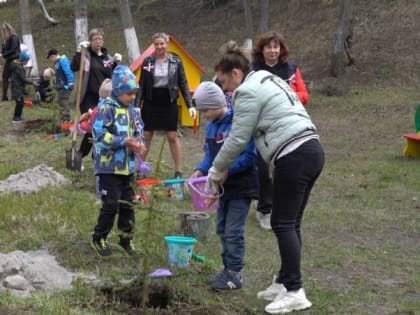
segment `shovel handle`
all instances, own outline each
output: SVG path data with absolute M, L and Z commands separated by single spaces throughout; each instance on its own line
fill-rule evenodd
M 79 116 L 80 113 L 81 91 L 83 76 L 85 57 L 86 51 L 86 47 L 81 47 L 81 53 L 80 62 L 79 73 L 76 92 L 76 104 L 75 109 L 74 126 L 73 130 L 72 139 L 74 141 L 76 141 L 77 134 L 76 129 Z
M 194 120 L 193 125 L 193 132 L 194 136 L 197 136 L 198 132 L 198 115 L 197 115 Z

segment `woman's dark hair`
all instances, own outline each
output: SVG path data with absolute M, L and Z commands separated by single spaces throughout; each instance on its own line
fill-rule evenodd
M 289 53 L 289 49 L 287 45 L 286 41 L 282 34 L 278 33 L 274 31 L 270 31 L 263 34 L 258 37 L 257 41 L 252 53 L 253 61 L 254 64 L 264 64 L 265 62 L 263 54 L 263 48 L 267 45 L 272 41 L 280 45 L 280 49 L 279 62 L 284 63 L 288 61 Z
M 233 41 L 229 41 L 223 45 L 220 49 L 221 56 L 219 60 L 216 64 L 214 68 L 215 72 L 219 71 L 223 73 L 229 73 L 235 68 L 241 70 L 246 76 L 250 72 L 252 68 L 250 55 L 246 48 L 239 47 L 237 43 Z

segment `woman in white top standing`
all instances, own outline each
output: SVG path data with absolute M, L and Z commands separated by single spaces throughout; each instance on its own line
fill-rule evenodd
M 166 136 L 170 147 L 170 151 L 175 165 L 175 172 L 174 177 L 182 177 L 181 145 L 179 140 L 177 131 L 178 125 L 178 107 L 177 102 L 179 90 L 181 92 L 192 119 L 196 118 L 196 111 L 193 107 L 184 69 L 183 64 L 180 58 L 168 52 L 169 35 L 160 32 L 152 35 L 152 40 L 155 50 L 153 55 L 144 59 L 141 70 L 141 74 L 139 84 L 140 87 L 135 102 L 136 106 L 141 107 L 141 113 L 144 124 L 144 134 L 147 151 L 142 158 L 145 162 L 150 147 L 153 136 L 155 130 L 162 130 L 166 132 Z

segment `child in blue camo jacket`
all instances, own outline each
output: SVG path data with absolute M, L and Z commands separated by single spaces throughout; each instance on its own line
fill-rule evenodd
M 106 98 L 104 104 L 99 107 L 93 123 L 93 134 L 95 146 L 95 174 L 99 176 L 102 195 L 102 205 L 96 226 L 92 235 L 92 246 L 99 256 L 110 256 L 112 252 L 107 241 L 107 237 L 113 226 L 116 215 L 118 214 L 119 245 L 131 256 L 136 254 L 132 241 L 135 222 L 135 216 L 132 204 L 134 192 L 132 187 L 136 165 L 135 155 L 144 153 L 146 149 L 141 140 L 143 125 L 139 113 L 133 105 L 138 87 L 135 76 L 127 66 L 121 65 L 115 68 L 112 77 L 112 90 L 111 97 Z

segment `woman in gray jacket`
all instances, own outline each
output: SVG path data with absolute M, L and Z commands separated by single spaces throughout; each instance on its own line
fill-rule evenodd
M 303 215 L 312 187 L 320 174 L 324 163 L 324 153 L 316 132 L 316 128 L 296 94 L 285 81 L 265 70 L 253 71 L 249 55 L 234 42 L 229 42 L 224 47 L 222 56 L 215 66 L 217 77 L 224 89 L 233 91 L 232 106 L 234 110 L 233 125 L 229 137 L 224 143 L 214 161 L 208 177 L 208 185 L 223 184 L 227 176 L 228 167 L 245 148 L 250 138 L 253 137 L 257 148 L 264 161 L 269 164 L 273 183 L 273 207 L 271 219 L 271 227 L 277 238 L 281 262 L 279 271 L 271 285 L 265 290 L 258 292 L 258 298 L 273 301 L 264 308 L 267 313 L 278 314 L 309 308 L 312 303 L 306 298 L 301 279 L 301 250 L 302 242 L 300 228 Z

